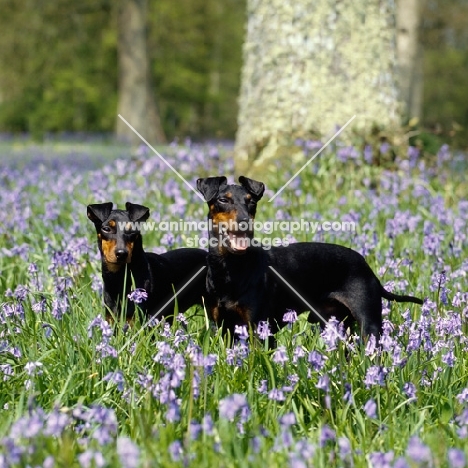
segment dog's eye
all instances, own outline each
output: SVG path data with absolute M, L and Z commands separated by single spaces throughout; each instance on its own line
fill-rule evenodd
M 108 226 L 104 226 L 101 228 L 102 232 L 106 233 L 110 233 L 111 232 L 111 228 Z
M 229 203 L 229 199 L 225 198 L 220 198 L 219 197 L 218 202 L 223 204 L 225 203 Z

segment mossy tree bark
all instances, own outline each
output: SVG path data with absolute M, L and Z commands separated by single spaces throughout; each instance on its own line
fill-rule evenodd
M 294 141 L 298 138 L 327 138 L 354 115 L 353 128 L 361 133 L 370 132 L 373 127 L 388 128 L 399 124 L 401 111 L 395 79 L 396 45 L 395 6 L 393 0 L 366 0 L 358 2 L 347 2 L 335 0 L 248 0 L 246 37 L 243 50 L 244 56 L 239 103 L 238 127 L 235 150 L 236 172 L 256 176 L 275 169 L 274 161 L 281 157 L 290 157 L 295 151 Z

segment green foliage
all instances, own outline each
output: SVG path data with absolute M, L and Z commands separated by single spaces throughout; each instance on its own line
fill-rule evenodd
M 286 467 L 304 461 L 304 466 L 330 467 L 369 467 L 372 454 L 383 452 L 406 457 L 410 437 L 417 436 L 431 449 L 429 466 L 447 466 L 448 449 L 467 450 L 456 420 L 467 406 L 457 397 L 467 386 L 466 323 L 460 321 L 466 312 L 466 184 L 462 175 L 451 172 L 443 161 L 437 173 L 403 167 L 395 173 L 364 164 L 358 159 L 341 160 L 331 151 L 325 152 L 285 189 L 275 203 L 259 202 L 257 220 L 264 221 L 278 219 L 337 220 L 348 216 L 359 221 L 357 233 L 299 232 L 296 240 L 324 240 L 366 250 L 366 258 L 383 282 L 395 282 L 395 288 L 427 297 L 426 310 L 413 304 L 392 304 L 388 313 L 404 363 L 395 363 L 394 348 L 380 353 L 366 352 L 363 345 L 350 350 L 341 341 L 335 350 L 328 350 L 317 326 L 310 327 L 304 316 L 278 334 L 278 343 L 285 355 L 283 362 L 276 359 L 276 352 L 254 341 L 249 350 L 226 347 L 219 332 L 210 326 L 203 310 L 192 308 L 186 315 L 186 328 L 177 319 L 172 326 L 141 330 L 140 322 L 125 332 L 120 322 L 107 339 L 118 355 L 101 356 L 102 333 L 89 325 L 102 314 L 98 257 L 94 229 L 86 216 L 86 203 L 113 200 L 120 208 L 127 199 L 149 205 L 154 221 L 204 220 L 207 208 L 157 157 L 113 160 L 99 169 L 79 169 L 78 164 L 88 150 L 90 160 L 101 154 L 100 164 L 123 148 L 70 149 L 2 147 L 3 161 L 28 158 L 17 172 L 8 166 L 2 171 L 0 196 L 8 208 L 0 212 L 2 245 L 0 260 L 0 382 L 0 460 L 6 466 L 87 466 L 81 458 L 91 450 L 104 457 L 93 466 L 135 466 L 121 461 L 119 444 L 128 437 L 140 451 L 140 466 Z M 231 165 L 208 157 L 218 148 L 178 148 L 162 152 L 191 180 L 205 172 L 227 174 Z M 303 162 L 288 161 L 267 184 L 266 198 L 286 181 Z M 184 246 L 184 238 L 176 236 L 172 246 L 163 232 L 152 231 L 144 235 L 145 248 Z M 180 405 L 180 417 L 172 419 L 163 396 L 165 378 L 173 372 L 170 386 Z M 249 411 L 229 417 L 219 403 L 238 393 Z M 64 278 L 70 282 L 64 291 L 69 303 L 62 317 L 56 317 L 54 300 L 65 295 L 57 287 Z M 382 385 L 365 383 L 366 374 L 374 365 L 389 371 Z M 49 415 L 68 417 L 65 427 L 53 436 Z M 320 371 L 308 360 L 310 351 L 318 351 L 326 358 Z M 57 254 L 67 252 L 75 262 L 63 265 L 52 262 Z M 325 425 L 335 432 L 337 440 L 319 441 Z M 375 416 L 368 416 L 363 408 L 371 398 L 376 404 Z M 124 377 L 123 389 L 108 376 L 116 371 Z M 416 400 L 405 394 L 404 384 L 414 384 Z M 267 394 L 274 389 L 283 391 L 284 400 L 278 401 Z M 329 389 L 317 388 L 323 375 L 330 377 Z M 350 454 L 343 459 L 343 436 L 350 442 Z M 414 352 L 409 351 L 410 341 L 424 339 Z M 197 427 L 209 413 L 214 423 Z M 442 269 L 447 271 L 446 284 L 437 279 Z M 452 350 L 456 361 L 448 363 L 444 356 Z M 202 359 L 213 359 L 212 370 Z M 37 265 L 37 273 L 31 272 L 30 263 Z M 109 432 L 109 440 L 98 439 Z M 271 234 L 285 236 L 279 229 Z M 51 160 L 43 160 L 43 151 Z M 43 311 L 37 308 L 43 299 Z
M 26 132 L 39 136 L 45 132 L 70 131 L 111 132 L 115 126 L 118 92 L 116 9 L 118 2 L 79 3 L 66 0 L 44 3 L 39 9 L 36 1 L 15 2 L 0 0 L 0 28 L 2 32 L 0 54 L 0 131 Z M 215 0 L 180 1 L 160 0 L 148 3 L 148 37 L 152 76 L 164 127 L 169 137 L 185 135 L 214 135 L 225 138 L 233 138 L 237 114 L 237 100 L 244 17 L 244 3 L 231 0 L 221 3 Z
M 466 85 L 466 78 L 468 74 L 468 53 L 465 48 L 459 49 L 448 47 L 442 50 L 427 50 L 424 57 L 425 63 L 424 101 L 423 112 L 425 125 L 432 129 L 434 133 L 445 141 L 451 143 L 457 147 L 466 147 L 468 143 L 468 109 L 465 104 L 468 100 L 468 89 Z

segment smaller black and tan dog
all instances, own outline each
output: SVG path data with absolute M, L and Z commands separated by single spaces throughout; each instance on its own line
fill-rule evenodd
M 207 252 L 200 249 L 183 248 L 167 252 L 163 254 L 148 253 L 143 250 L 141 230 L 136 228 L 148 219 L 150 212 L 147 207 L 126 202 L 126 210 L 113 210 L 113 202 L 98 204 L 87 205 L 87 216 L 95 225 L 102 262 L 102 274 L 104 290 L 104 301 L 108 319 L 119 317 L 123 305 L 122 298 L 126 300 L 133 287 L 145 289 L 148 298 L 139 305 L 148 317 L 157 314 L 170 320 L 174 313 L 175 300 L 170 301 L 179 290 L 200 270 L 199 275 L 178 294 L 176 299 L 181 312 L 196 304 L 202 304 L 202 297 L 205 293 L 205 272 Z M 126 320 L 132 320 L 136 308 L 132 301 L 126 301 Z
M 385 290 L 365 260 L 358 252 L 340 245 L 311 242 L 298 243 L 283 247 L 272 247 L 266 250 L 261 247 L 250 246 L 254 235 L 253 226 L 257 203 L 263 196 L 264 184 L 241 176 L 239 180 L 241 185 L 228 185 L 226 177 L 213 177 L 197 180 L 197 188 L 204 196 L 209 208 L 208 220 L 211 225 L 208 260 L 206 305 L 209 313 L 214 320 L 232 335 L 235 325 L 257 324 L 261 321 L 269 321 L 273 332 L 284 326 L 283 317 L 288 308 L 299 312 L 310 310 L 309 304 L 322 316 L 310 311 L 309 322 L 318 322 L 333 316 L 349 325 L 357 321 L 362 336 L 376 335 L 377 340 L 382 330 L 382 298 L 399 302 L 411 302 L 422 304 L 422 300 L 416 297 L 394 294 Z

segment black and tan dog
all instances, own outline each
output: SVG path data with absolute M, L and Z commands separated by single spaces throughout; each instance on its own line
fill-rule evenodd
M 208 261 L 206 306 L 213 319 L 232 335 L 235 325 L 255 324 L 268 320 L 274 332 L 285 325 L 282 318 L 287 309 L 293 309 L 299 313 L 311 309 L 305 304 L 305 300 L 326 320 L 334 315 L 339 321 L 351 322 L 358 321 L 362 336 L 375 335 L 378 340 L 382 327 L 382 298 L 399 302 L 411 302 L 422 304 L 422 300 L 411 296 L 393 294 L 385 290 L 363 257 L 354 250 L 335 244 L 308 242 L 292 244 L 286 247 L 271 247 L 268 251 L 261 247 L 249 246 L 254 235 L 252 222 L 256 213 L 256 204 L 263 197 L 264 184 L 241 176 L 239 180 L 241 185 L 228 185 L 226 177 L 213 177 L 197 180 L 197 188 L 204 195 L 209 207 L 208 218 L 212 225 Z M 314 322 L 322 321 L 312 310 L 309 315 L 309 321 Z M 294 292 L 283 280 L 293 287 Z
M 104 302 L 107 309 L 107 318 L 118 317 L 122 308 L 122 298 L 126 299 L 133 287 L 145 289 L 148 298 L 139 305 L 148 317 L 159 312 L 158 317 L 172 317 L 175 308 L 174 291 L 178 292 L 193 276 L 205 266 L 207 253 L 200 249 L 183 248 L 167 252 L 163 254 L 146 253 L 143 249 L 141 229 L 136 228 L 148 219 L 150 213 L 147 207 L 126 202 L 126 210 L 113 210 L 113 202 L 98 204 L 90 204 L 87 208 L 87 216 L 95 225 L 102 262 L 102 274 L 104 289 Z M 202 297 L 205 293 L 205 270 L 201 272 L 176 298 L 179 310 L 183 311 L 196 304 L 202 304 Z M 126 301 L 126 319 L 130 321 L 134 317 L 135 307 L 133 301 Z

